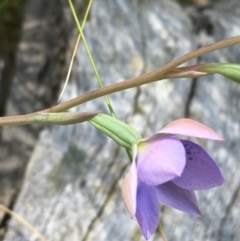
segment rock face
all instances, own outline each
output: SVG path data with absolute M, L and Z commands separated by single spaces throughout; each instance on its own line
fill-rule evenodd
M 59 87 L 64 73 L 64 79 L 66 72 L 64 66 L 66 51 L 67 37 L 66 21 L 63 17 L 63 4 L 58 4 L 53 1 L 29 1 L 26 5 L 24 21 L 22 28 L 21 40 L 18 47 L 16 69 L 14 73 L 10 62 L 6 61 L 2 72 L 0 67 L 0 89 L 1 87 L 0 95 L 3 91 L 6 94 L 8 88 L 3 89 L 3 86 L 9 84 L 10 75 L 14 75 L 12 82 L 12 86 L 6 108 L 6 115 L 14 115 L 33 112 L 46 107 L 56 102 Z M 0 203 L 12 207 L 21 186 L 27 164 L 38 138 L 39 133 L 43 126 L 24 126 L 23 128 L 13 127 L 5 127 L 0 130 L 0 174 L 1 192 Z M 2 233 L 2 230 L 8 217 L 0 210 L 0 219 L 3 220 L 0 226 L 0 238 Z M 0 101 L 1 110 L 5 109 L 4 101 Z M 52 28 L 51 32 L 48 30 L 50 25 Z M 0 111 L 0 115 L 4 114 Z
M 144 240 L 135 220 L 131 220 L 125 210 L 121 194 L 121 183 L 129 164 L 126 152 L 87 123 L 65 127 L 51 127 L 42 131 L 29 162 L 22 188 L 13 210 L 23 217 L 44 235 L 46 239 L 51 241 L 74 240 L 88 241 L 93 240 Z M 240 170 L 238 161 L 239 151 L 239 104 L 240 86 L 217 75 L 195 81 L 181 80 L 170 81 L 166 80 L 110 95 L 111 102 L 118 118 L 134 126 L 145 137 L 156 131 L 172 120 L 186 116 L 196 119 L 209 126 L 225 137 L 227 143 L 200 142 L 218 162 L 228 182 L 222 187 L 202 192 L 198 195 L 203 217 L 198 218 L 164 207 L 161 219 L 169 240 L 239 240 L 240 234 L 236 231 L 239 224 L 239 182 L 237 178 Z M 240 7 L 237 0 L 230 3 L 223 3 L 201 11 L 183 9 L 174 1 L 163 1 L 95 0 L 91 10 L 91 17 L 85 28 L 85 33 L 104 84 L 107 85 L 151 71 L 179 56 L 192 50 L 199 46 L 239 34 L 240 29 L 237 23 Z M 63 97 L 64 101 L 91 90 L 99 88 L 83 44 L 81 44 L 77 54 L 77 64 L 71 81 Z M 204 56 L 195 61 L 199 62 L 239 62 L 238 46 Z M 37 240 L 37 236 L 12 219 L 4 241 Z M 80 111 L 101 111 L 108 112 L 103 97 L 75 108 Z M 195 25 L 203 18 L 207 22 L 196 30 Z M 75 38 L 75 31 L 69 30 L 69 38 Z M 160 240 L 157 232 L 151 240 Z M 65 18 L 69 20 L 69 11 L 65 11 Z M 29 0 L 29 4 L 33 4 L 34 0 Z M 30 21 L 26 18 L 26 24 Z

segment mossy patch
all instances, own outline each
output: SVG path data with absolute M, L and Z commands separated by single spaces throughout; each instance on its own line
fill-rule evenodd
M 49 183 L 48 184 L 48 193 L 50 196 L 54 195 L 62 190 L 66 185 L 70 184 L 74 184 L 78 179 L 82 172 L 82 165 L 84 161 L 86 158 L 86 152 L 83 150 L 81 150 L 74 146 L 72 146 L 65 155 L 60 162 L 59 162 L 55 165 L 50 173 L 49 172 L 48 179 Z

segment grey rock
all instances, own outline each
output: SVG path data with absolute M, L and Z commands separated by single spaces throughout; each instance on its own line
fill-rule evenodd
M 35 227 L 49 240 L 55 241 L 62 240 L 144 240 L 135 220 L 131 220 L 125 210 L 121 194 L 121 183 L 129 164 L 125 151 L 93 128 L 87 123 L 65 127 L 53 127 L 42 131 L 29 163 L 21 192 L 14 208 L 15 212 L 22 216 Z M 162 221 L 169 240 L 240 240 L 237 231 L 238 222 L 239 184 L 237 179 L 238 173 L 238 153 L 239 131 L 238 102 L 239 90 L 237 85 L 218 76 L 212 76 L 198 81 L 195 88 L 189 80 L 164 81 L 109 95 L 118 118 L 133 126 L 145 137 L 158 130 L 172 120 L 183 117 L 187 111 L 192 118 L 207 124 L 228 140 L 227 144 L 207 141 L 201 142 L 217 161 L 226 176 L 227 184 L 223 187 L 202 192 L 198 195 L 203 217 L 198 218 L 163 207 Z M 222 18 L 214 18 L 220 11 L 220 7 L 214 7 L 203 12 L 215 28 L 213 34 L 209 36 L 204 30 L 195 33 L 189 17 L 174 1 L 138 1 L 116 0 L 112 1 L 96 0 L 92 6 L 91 19 L 86 25 L 85 33 L 104 84 L 107 85 L 148 72 L 189 51 L 196 47 L 230 35 L 227 28 L 219 35 Z M 83 44 L 81 44 L 77 56 L 77 65 L 62 101 L 69 99 L 99 87 Z M 37 240 L 37 236 L 20 225 L 12 218 L 4 241 Z M 230 49 L 205 56 L 197 61 L 225 62 L 232 61 L 239 62 L 239 57 Z M 108 112 L 103 98 L 86 103 L 74 109 L 80 111 L 101 111 Z M 150 240 L 159 240 L 158 233 Z M 189 99 L 190 91 L 194 92 L 193 98 Z M 235 9 L 239 8 L 236 0 Z M 73 31 L 69 37 L 75 36 Z M 226 16 L 226 26 L 229 24 Z
M 239 225 L 239 186 L 239 147 L 240 141 L 239 137 L 240 129 L 239 105 L 240 89 L 239 85 L 225 78 L 218 75 L 214 75 L 205 78 L 199 79 L 194 90 L 194 96 L 191 101 L 190 106 L 190 116 L 195 119 L 211 127 L 224 137 L 226 141 L 222 143 L 206 141 L 201 143 L 211 154 L 217 162 L 221 169 L 226 179 L 226 184 L 222 187 L 200 192 L 198 193 L 202 216 L 201 218 L 196 218 L 171 210 L 167 210 L 164 221 L 169 240 L 183 240 L 187 241 L 198 240 L 213 240 L 222 241 L 229 240 L 234 241 L 240 238 L 238 229 Z M 219 40 L 235 36 L 240 33 L 240 27 L 236 24 L 240 10 L 239 1 L 233 1 L 227 2 L 223 1 L 221 4 L 217 4 L 212 9 L 208 9 L 203 12 L 204 16 L 208 18 L 213 28 L 213 35 L 207 35 L 203 30 L 200 34 L 200 44 L 205 45 L 211 43 L 214 39 Z M 238 63 L 240 59 L 238 51 L 239 46 L 235 46 L 230 48 L 215 52 L 202 57 L 200 62 L 229 62 Z
M 12 66 L 6 68 L 6 76 L 14 74 L 14 76 L 8 99 L 3 101 L 7 103 L 5 115 L 13 115 L 30 113 L 47 107 L 56 101 L 56 97 L 60 83 L 65 75 L 64 63 L 66 54 L 67 38 L 67 31 L 63 17 L 63 11 L 64 5 L 58 1 L 27 1 L 26 6 L 21 38 L 19 44 L 17 55 L 15 73 Z M 12 206 L 21 187 L 24 173 L 31 154 L 37 141 L 39 133 L 43 126 L 25 126 L 21 128 L 15 127 L 5 127 L 0 129 L 0 173 L 1 193 L 0 202 L 6 206 Z M 6 93 L 8 89 L 4 89 L 4 84 L 0 84 L 0 93 Z M 3 218 L 3 212 L 0 210 L 0 217 Z M 1 62 L 1 66 L 7 64 Z M 51 25 L 52 31 L 48 30 Z

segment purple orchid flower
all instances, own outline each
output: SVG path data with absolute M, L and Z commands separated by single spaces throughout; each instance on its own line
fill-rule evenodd
M 132 218 L 136 217 L 145 239 L 149 239 L 156 230 L 160 219 L 160 214 L 159 203 L 161 203 L 174 208 L 197 216 L 201 215 L 194 190 L 200 190 L 207 189 L 222 185 L 225 181 L 223 175 L 214 161 L 202 147 L 188 140 L 177 139 L 175 135 L 184 135 L 221 141 L 225 140 L 208 127 L 196 121 L 188 119 L 180 119 L 171 123 L 160 131 L 148 138 L 140 141 L 133 146 L 133 159 L 132 164 L 123 182 L 123 196 L 127 210 Z

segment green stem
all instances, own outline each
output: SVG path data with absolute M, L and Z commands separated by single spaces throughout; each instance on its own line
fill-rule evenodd
M 78 29 L 81 35 L 86 49 L 89 57 L 96 76 L 98 80 L 100 87 L 103 88 L 104 86 L 101 78 L 98 71 L 95 63 L 88 45 L 84 34 L 82 30 L 82 28 L 79 22 L 73 5 L 71 0 L 68 0 L 69 2 L 70 7 L 76 23 L 78 27 Z M 115 117 L 115 114 L 110 101 L 107 95 L 104 95 L 104 97 L 110 112 L 111 112 L 112 116 Z
M 99 84 L 102 89 L 104 86 L 102 80 L 100 76 L 93 58 L 90 50 L 88 46 L 87 41 L 86 42 L 85 36 L 82 30 L 82 28 L 79 22 L 73 5 L 71 0 L 69 0 L 69 4 L 76 22 L 77 25 L 80 33 L 81 35 L 86 49 L 92 65 Z M 116 117 L 112 106 L 110 100 L 106 94 L 104 97 L 110 112 L 115 119 Z M 127 148 L 126 151 L 131 162 L 131 153 Z
M 165 233 L 163 228 L 161 224 L 159 224 L 158 229 L 159 227 L 159 231 L 164 241 L 168 241 Z
M 68 71 L 65 83 L 59 96 L 58 102 L 60 100 L 65 89 L 68 83 L 69 78 L 71 73 L 72 68 L 74 59 L 78 48 L 79 42 L 80 44 L 81 34 L 79 33 L 75 46 L 72 56 L 68 70 Z M 82 29 L 84 29 L 85 24 L 89 13 L 90 11 L 93 0 L 90 0 L 85 14 L 84 17 L 82 25 Z
M 91 100 L 110 94 L 124 90 L 132 88 L 146 84 L 159 80 L 159 81 L 163 79 L 165 75 L 173 69 L 182 64 L 188 61 L 198 57 L 205 54 L 224 48 L 232 46 L 240 43 L 240 36 L 235 37 L 224 40 L 218 42 L 198 49 L 194 51 L 176 59 L 157 70 L 140 76 L 104 87 L 87 93 L 68 101 L 50 108 L 42 111 L 45 112 L 61 112 L 84 103 Z

